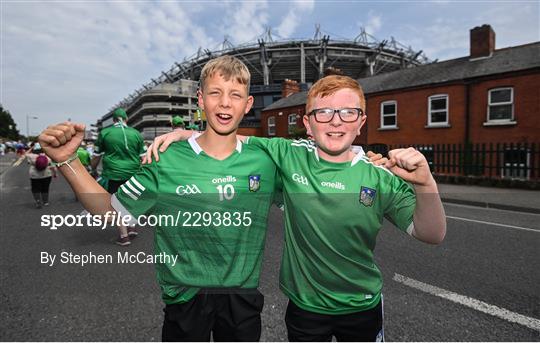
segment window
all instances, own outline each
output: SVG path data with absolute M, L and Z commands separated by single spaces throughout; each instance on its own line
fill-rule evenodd
M 530 175 L 530 151 L 522 147 L 515 147 L 513 148 L 506 148 L 503 152 L 503 167 L 501 173 L 503 178 L 509 178 L 528 179 Z
M 288 115 L 288 132 L 289 134 L 293 134 L 297 124 L 297 114 L 293 113 Z
M 268 136 L 275 136 L 276 134 L 276 130 L 275 117 L 273 116 L 269 116 L 267 120 L 268 128 Z
M 380 128 L 397 128 L 397 101 L 387 101 L 381 103 L 381 107 L 380 111 L 381 115 L 381 123 Z
M 490 90 L 488 94 L 488 122 L 508 122 L 513 120 L 513 88 L 508 87 L 506 88 L 499 88 Z
M 444 126 L 448 125 L 448 95 L 444 94 L 445 95 L 434 95 L 429 97 L 428 102 L 428 126 Z

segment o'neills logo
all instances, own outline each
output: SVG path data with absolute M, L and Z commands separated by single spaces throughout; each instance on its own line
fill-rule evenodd
M 326 187 L 334 188 L 336 189 L 345 190 L 345 185 L 340 182 L 321 182 L 321 186 Z
M 236 182 L 237 180 L 236 178 L 231 175 L 228 175 L 228 176 L 221 178 L 216 178 L 212 179 L 212 183 L 214 184 L 223 183 L 227 183 Z

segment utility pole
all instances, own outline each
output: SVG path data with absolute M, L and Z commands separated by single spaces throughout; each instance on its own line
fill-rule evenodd
M 27 139 L 28 139 L 30 131 L 29 126 L 29 119 L 39 119 L 37 118 L 39 117 L 35 116 L 26 115 L 26 121 L 27 135 Z

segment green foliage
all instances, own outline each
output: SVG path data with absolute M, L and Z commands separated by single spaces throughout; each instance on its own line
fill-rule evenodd
M 18 140 L 20 137 L 20 135 L 16 125 L 9 111 L 4 109 L 0 103 L 0 137 L 11 140 Z

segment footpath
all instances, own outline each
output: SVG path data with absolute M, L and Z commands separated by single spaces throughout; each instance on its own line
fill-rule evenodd
M 446 184 L 438 183 L 439 189 L 443 202 L 490 208 L 540 214 L 540 191 L 526 190 L 522 189 L 508 188 L 484 187 L 478 186 L 464 185 Z
M 498 209 L 540 214 L 540 191 L 536 191 L 511 188 L 502 188 L 465 185 L 448 184 L 438 183 L 439 189 L 443 202 Z M 19 159 L 13 152 L 0 157 L 0 175 L 14 164 L 17 165 L 25 161 Z

